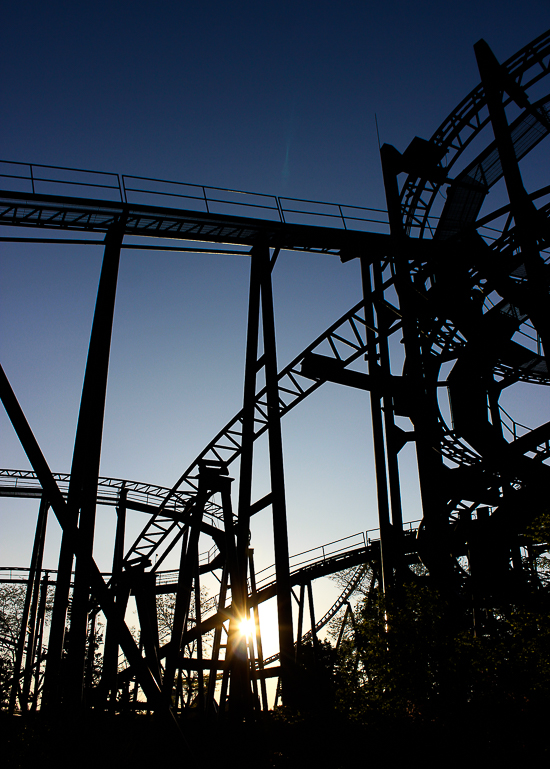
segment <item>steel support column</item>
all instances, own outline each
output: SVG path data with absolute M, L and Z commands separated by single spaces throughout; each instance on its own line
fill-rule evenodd
M 253 250 L 251 254 L 251 265 L 243 401 L 242 435 L 238 503 L 236 548 L 234 572 L 231 576 L 231 588 L 233 611 L 233 618 L 230 623 L 226 657 L 231 670 L 230 709 L 238 713 L 250 711 L 250 686 L 246 644 L 246 640 L 240 632 L 239 624 L 246 617 L 247 605 L 247 551 L 250 533 L 250 518 L 253 466 L 254 428 L 256 386 L 258 367 L 258 342 L 260 317 L 261 261 Z
M 219 659 L 223 626 L 221 619 L 215 628 L 211 656 L 211 666 L 208 678 L 206 700 L 206 713 L 213 713 L 214 709 L 216 685 L 217 683 L 217 672 L 219 665 Z M 226 600 L 228 572 L 227 566 L 224 566 L 221 577 L 220 588 L 218 603 L 218 611 L 222 612 L 225 608 Z M 220 699 L 220 705 L 222 704 Z
M 264 660 L 259 618 L 259 610 L 257 601 L 255 599 L 257 591 L 256 586 L 254 559 L 254 551 L 252 547 L 248 549 L 250 584 L 250 594 L 253 602 L 254 624 L 254 635 L 256 640 L 257 654 L 257 663 L 258 673 L 260 680 L 260 686 L 262 701 L 262 709 L 268 711 L 268 705 L 267 692 L 264 671 Z
M 394 242 L 392 256 L 395 272 L 395 284 L 402 316 L 405 356 L 404 383 L 407 389 L 408 415 L 414 426 L 421 496 L 430 558 L 430 573 L 439 582 L 447 582 L 451 576 L 451 565 L 443 545 L 447 531 L 447 519 L 445 515 L 445 490 L 443 480 L 444 469 L 441 452 L 437 450 L 439 446 L 439 431 L 436 383 L 429 365 L 429 353 L 424 353 L 421 340 L 421 321 L 418 294 L 413 284 L 409 263 L 410 242 L 403 229 L 397 180 L 400 158 L 399 153 L 391 145 L 382 145 L 381 155 L 384 183 L 391 231 Z
M 361 257 L 361 274 L 365 308 L 365 314 L 368 368 L 373 385 L 370 392 L 371 416 L 377 491 L 381 552 L 381 570 L 383 591 L 389 588 L 393 581 L 392 529 L 391 530 L 385 447 L 385 441 L 382 410 L 382 384 L 378 359 L 377 347 L 380 341 L 379 336 L 375 330 L 376 326 L 373 305 L 373 292 L 370 271 L 370 265 L 366 257 Z
M 116 608 L 119 613 L 119 617 L 123 619 L 126 608 L 129 589 L 123 590 L 121 582 L 123 577 L 122 567 L 124 555 L 124 542 L 126 514 L 127 490 L 123 487 L 120 491 L 116 509 L 117 513 L 117 523 L 113 556 L 111 584 Z M 119 644 L 115 626 L 113 622 L 107 622 L 105 634 L 105 640 L 102 677 L 100 688 L 103 700 L 108 702 L 109 710 L 114 711 L 116 703 L 118 658 Z
M 242 438 L 237 533 L 237 584 L 232 585 L 234 616 L 230 626 L 229 653 L 232 663 L 231 701 L 233 709 L 245 712 L 250 711 L 250 691 L 249 668 L 246 650 L 246 639 L 238 630 L 237 623 L 248 616 L 247 589 L 247 553 L 249 538 L 255 418 L 256 385 L 258 370 L 264 368 L 267 411 L 267 421 L 273 521 L 279 640 L 283 694 L 288 704 L 292 697 L 294 655 L 293 644 L 291 592 L 282 443 L 278 386 L 278 377 L 271 272 L 279 251 L 274 252 L 272 261 L 268 246 L 255 246 L 251 253 L 251 272 L 243 405 Z M 262 320 L 263 340 L 263 354 L 258 356 L 260 316 Z
M 35 472 L 49 502 L 63 531 L 68 537 L 72 548 L 76 555 L 88 553 L 80 544 L 79 532 L 68 510 L 67 505 L 32 431 L 1 365 L 0 366 L 0 396 L 10 420 Z M 118 626 L 118 633 L 121 647 L 130 664 L 135 669 L 137 678 L 148 698 L 154 705 L 156 710 L 172 726 L 185 743 L 184 738 L 170 708 L 167 708 L 161 694 L 160 688 L 142 656 L 124 620 L 119 618 L 110 593 L 93 558 L 88 552 L 92 585 L 92 589 L 108 621 L 112 619 Z
M 122 216 L 109 230 L 105 238 L 105 248 L 92 328 L 75 441 L 67 506 L 74 523 L 78 522 L 81 553 L 76 562 L 69 639 L 66 664 L 66 679 L 62 676 L 63 698 L 70 707 L 79 707 L 82 702 L 90 590 L 90 560 L 93 550 L 97 493 L 109 359 L 121 246 L 124 234 L 124 221 Z M 52 693 L 57 689 L 59 678 L 73 557 L 74 552 L 68 539 L 65 535 L 62 541 L 46 671 L 46 698 L 54 704 L 59 697 Z
M 174 614 L 173 628 L 166 660 L 163 687 L 164 696 L 170 700 L 180 657 L 183 637 L 188 620 L 191 600 L 191 587 L 194 580 L 195 588 L 195 601 L 197 590 L 200 594 L 200 586 L 198 582 L 198 546 L 205 504 L 212 493 L 218 490 L 219 474 L 220 470 L 205 466 L 200 469 L 198 490 L 193 508 L 190 516 L 188 537 L 183 540 Z
M 31 569 L 34 586 L 29 619 L 29 633 L 27 641 L 27 652 L 25 665 L 21 709 L 27 711 L 34 666 L 40 668 L 39 651 L 37 657 L 37 646 L 40 628 L 40 616 L 38 612 L 41 589 L 40 581 L 43 558 L 49 503 L 42 498 L 39 516 L 43 516 L 41 526 L 39 552 L 34 569 Z M 32 578 L 30 572 L 28 580 Z
M 262 282 L 261 286 L 265 376 L 268 414 L 268 433 L 271 481 L 275 567 L 277 583 L 277 599 L 280 658 L 283 702 L 288 705 L 293 703 L 295 697 L 294 684 L 294 656 L 291 588 L 286 504 L 282 439 L 281 429 L 274 313 L 271 277 L 271 269 L 278 254 L 277 250 L 270 265 L 268 247 L 260 247 L 257 254 L 262 261 Z
M 34 688 L 32 696 L 31 712 L 36 712 L 38 705 L 38 700 L 40 692 L 42 651 L 46 611 L 49 583 L 47 571 L 43 578 L 40 589 L 40 597 L 36 625 L 37 629 L 35 645 L 36 652 L 35 656 L 36 662 L 34 672 Z

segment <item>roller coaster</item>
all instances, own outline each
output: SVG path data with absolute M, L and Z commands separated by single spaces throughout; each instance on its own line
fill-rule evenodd
M 416 136 L 403 153 L 388 144 L 380 149 L 388 211 L 202 187 L 183 183 L 13 162 L 1 162 L 0 223 L 17 231 L 1 241 L 88 244 L 104 236 L 104 253 L 70 474 L 52 473 L 3 370 L 0 379 L 1 398 L 33 471 L 0 470 L 0 495 L 41 499 L 30 568 L 16 577 L 28 584 L 10 698 L 10 710 L 88 708 L 114 712 L 142 709 L 172 717 L 201 709 L 215 717 L 231 712 L 246 718 L 256 708 L 267 708 L 265 679 L 277 676 L 285 703 L 296 699 L 295 672 L 300 646 L 340 610 L 367 574 L 370 591 L 389 592 L 415 573 L 468 605 L 473 629 L 482 627 L 485 612 L 538 583 L 537 556 L 549 547 L 533 536 L 533 526 L 549 512 L 550 423 L 542 413 L 537 425 L 524 426 L 503 407 L 500 396 L 548 385 L 550 186 L 527 191 L 520 164 L 550 133 L 550 97 L 542 89 L 550 69 L 550 32 L 546 32 L 501 65 L 483 40 L 474 46 L 481 80 L 427 141 Z M 107 374 L 120 253 L 123 248 L 201 252 L 196 243 L 208 245 L 208 252 L 248 254 L 251 268 L 242 410 L 220 431 L 169 489 L 137 482 L 99 477 Z M 370 399 L 379 531 L 341 540 L 318 552 L 289 557 L 281 418 L 326 382 L 364 390 Z M 284 368 L 278 369 L 271 278 L 280 250 L 320 253 L 360 262 L 363 298 Z M 114 505 L 118 516 L 111 574 L 101 574 L 93 558 L 94 524 L 98 504 Z M 423 519 L 414 527 L 403 522 L 401 450 L 409 443 L 415 447 Z M 271 509 L 275 560 L 272 570 L 255 573 L 250 517 Z M 310 585 L 316 578 L 349 568 L 349 580 L 340 597 L 321 620 L 314 619 Z M 264 659 L 257 606 L 272 597 L 277 603 L 279 654 Z M 264 498 L 252 500 L 255 439 L 267 435 L 271 490 Z M 56 573 L 42 569 L 45 524 L 50 508 L 64 531 Z M 134 509 L 148 518 L 133 544 L 125 549 L 126 515 Z M 159 595 L 173 595 L 168 637 L 159 633 Z M 138 640 L 124 619 L 132 595 L 140 618 Z M 107 631 L 98 670 L 95 622 L 102 614 Z M 210 601 L 200 601 L 204 575 L 214 575 L 218 586 Z M 44 623 L 47 597 L 55 589 L 45 656 Z M 229 466 L 238 465 L 239 489 L 234 513 Z M 161 569 L 170 554 L 179 556 L 178 570 Z M 126 237 L 155 238 L 155 244 L 125 244 Z M 309 596 L 311 631 L 301 632 Z M 488 195 L 495 188 L 500 205 L 492 209 Z M 252 617 L 253 632 L 246 634 L 241 624 Z M 40 234 L 27 238 L 28 227 Z

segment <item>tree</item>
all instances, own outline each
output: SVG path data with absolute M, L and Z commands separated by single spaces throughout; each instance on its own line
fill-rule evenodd
M 550 689 L 550 597 L 547 590 L 527 585 L 514 602 L 487 610 L 482 630 L 474 635 L 471 628 L 469 607 L 454 596 L 444 597 L 428 580 L 410 582 L 395 596 L 377 599 L 374 603 L 363 602 L 356 617 L 353 633 L 340 645 L 336 669 L 338 676 L 337 707 L 348 716 L 363 719 L 370 713 L 429 720 L 475 707 L 514 708 L 521 709 L 530 703 L 547 702 Z
M 6 583 L 0 586 L 0 654 L 2 659 L 9 660 L 13 663 L 15 659 L 16 648 L 24 605 L 27 586 L 15 583 Z
M 160 593 L 156 598 L 157 617 L 159 632 L 159 637 L 161 645 L 169 641 L 171 637 L 173 625 L 176 600 L 176 593 Z M 208 598 L 208 591 L 205 587 L 201 587 L 200 601 L 201 613 L 208 611 L 211 607 L 211 602 Z M 194 590 L 192 590 L 190 600 L 190 610 L 188 620 L 189 628 L 195 624 L 195 597 Z
M 14 583 L 0 584 L 0 686 L 1 708 L 7 707 L 12 683 L 14 665 L 16 657 L 16 652 L 25 598 L 26 586 Z
M 14 667 L 16 660 L 17 648 L 24 609 L 27 588 L 26 584 L 11 582 L 0 585 L 0 685 L 2 693 L 2 707 L 6 707 L 12 685 Z M 38 673 L 42 673 L 40 667 L 46 657 L 41 648 L 37 654 L 37 659 L 33 660 L 35 679 L 41 686 L 36 667 L 38 658 Z M 45 615 L 44 619 L 47 623 L 51 610 L 51 598 L 50 591 L 54 588 L 49 588 L 44 602 Z
M 172 636 L 176 603 L 176 593 L 171 593 L 157 595 L 156 599 L 157 617 L 160 645 L 170 642 Z M 180 669 L 176 677 L 174 699 L 175 705 L 179 702 L 190 704 L 198 691 L 202 680 L 202 672 Z M 191 628 L 196 624 L 195 597 L 194 587 L 191 592 L 189 604 L 190 609 L 187 621 L 187 629 Z M 213 606 L 212 602 L 208 599 L 208 590 L 201 585 L 200 594 L 200 610 L 201 616 Z M 202 651 L 212 645 L 213 631 L 201 637 Z M 192 656 L 196 654 L 199 641 L 195 639 L 190 647 L 186 647 L 184 651 L 185 656 Z
M 360 580 L 346 602 L 328 624 L 328 637 L 336 646 L 339 639 L 344 640 L 352 638 L 353 632 L 353 619 L 350 615 L 350 609 L 357 610 L 358 606 L 372 600 L 377 594 L 377 574 L 370 564 L 364 571 Z M 351 567 L 331 575 L 330 578 L 342 592 L 346 591 L 350 582 L 355 576 L 357 567 Z

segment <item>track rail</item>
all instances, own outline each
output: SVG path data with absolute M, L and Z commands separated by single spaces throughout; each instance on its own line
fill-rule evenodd
M 300 643 L 305 643 L 312 639 L 338 612 L 349 599 L 358 586 L 365 575 L 368 572 L 369 566 L 365 564 L 357 567 L 343 591 L 338 598 L 325 614 L 316 623 L 314 627 L 301 636 Z M 263 666 L 269 665 L 279 660 L 280 654 L 277 653 L 263 660 Z
M 479 84 L 460 103 L 432 135 L 430 143 L 441 149 L 441 154 L 444 158 L 444 168 L 448 175 L 474 140 L 490 123 L 483 86 Z M 402 219 L 407 232 L 416 232 L 419 237 L 432 237 L 433 229 L 430 220 L 435 203 L 442 188 L 448 181 L 432 181 L 412 173 L 407 179 L 403 187 L 401 197 Z M 550 73 L 550 31 L 547 31 L 511 57 L 500 66 L 527 94 L 533 86 Z M 532 113 L 540 126 L 540 130 L 546 135 L 549 129 L 545 112 Z M 508 95 L 504 103 L 509 105 L 512 100 Z

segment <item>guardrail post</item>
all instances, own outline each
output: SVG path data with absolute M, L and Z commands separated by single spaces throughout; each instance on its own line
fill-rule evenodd
M 121 202 L 125 202 L 124 200 L 122 187 L 121 178 L 119 174 L 117 174 L 117 176 L 119 191 L 121 199 Z
M 29 164 L 30 172 L 31 183 L 32 189 L 33 194 L 35 194 L 35 190 L 33 173 L 32 164 Z
M 347 228 L 344 216 L 342 210 L 341 206 L 342 205 L 338 204 L 338 209 L 339 209 L 343 224 L 345 230 L 347 230 Z
M 284 216 L 283 209 L 280 200 L 278 196 L 275 196 L 275 200 L 276 200 L 280 217 L 280 219 L 282 223 L 286 223 Z

